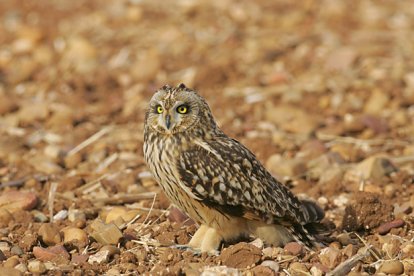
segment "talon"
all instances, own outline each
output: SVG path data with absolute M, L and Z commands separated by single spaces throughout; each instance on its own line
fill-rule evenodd
M 202 252 L 200 251 L 202 250 L 192 248 L 191 246 L 187 245 L 180 245 L 176 244 L 178 245 L 172 245 L 169 247 L 181 250 L 189 251 L 193 253 L 194 255 L 199 256 L 200 256 Z

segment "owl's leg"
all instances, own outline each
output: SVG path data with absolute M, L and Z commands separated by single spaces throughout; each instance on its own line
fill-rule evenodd
M 191 239 L 188 245 L 191 247 L 196 248 L 201 248 L 201 245 L 203 241 L 206 231 L 207 233 L 208 228 L 209 227 L 205 225 L 201 225 L 200 227 L 195 233 Z
M 276 246 L 282 246 L 289 242 L 293 240 L 293 238 L 289 232 L 284 226 L 275 224 L 268 224 L 261 222 L 252 222 L 249 226 L 252 235 L 261 239 L 267 243 Z
M 202 252 L 206 252 L 214 254 L 217 254 L 218 250 L 219 247 L 223 239 L 223 238 L 218 232 L 215 228 L 208 228 L 206 232 L 204 233 L 204 237 L 201 244 L 200 249 Z

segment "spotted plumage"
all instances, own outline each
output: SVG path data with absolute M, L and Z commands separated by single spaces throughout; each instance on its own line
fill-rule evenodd
M 306 228 L 323 218 L 323 211 L 313 202 L 300 200 L 287 188 L 274 178 L 245 146 L 224 134 L 217 125 L 205 100 L 197 93 L 182 84 L 176 87 L 164 86 L 153 95 L 146 113 L 144 137 L 144 153 L 146 161 L 155 178 L 172 202 L 184 211 L 201 226 L 190 242 L 190 246 L 206 251 L 216 250 L 222 241 L 232 240 L 242 236 L 253 235 L 261 238 L 270 244 L 281 245 L 294 239 L 310 247 L 314 247 L 314 239 Z

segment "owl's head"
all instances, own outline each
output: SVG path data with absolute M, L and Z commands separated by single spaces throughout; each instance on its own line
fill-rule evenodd
M 169 135 L 190 130 L 199 127 L 201 122 L 205 121 L 206 125 L 202 127 L 211 126 L 215 127 L 215 125 L 210 109 L 204 99 L 196 92 L 188 88 L 183 83 L 175 87 L 171 87 L 167 85 L 156 91 L 151 100 L 146 115 L 146 125 L 156 131 L 160 133 Z M 210 125 L 212 121 L 214 125 Z

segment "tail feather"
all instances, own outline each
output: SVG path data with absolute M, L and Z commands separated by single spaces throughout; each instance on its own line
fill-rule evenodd
M 286 227 L 286 228 L 292 236 L 296 242 L 297 242 L 305 246 L 310 251 L 314 248 L 318 246 L 318 244 L 314 237 L 313 237 L 303 225 L 299 224 L 294 224 L 289 227 Z
M 322 208 L 315 203 L 315 202 L 308 200 L 301 200 L 302 203 L 304 207 L 305 213 L 306 211 L 308 215 L 307 218 L 308 218 L 306 224 L 320 221 L 324 218 L 325 214 Z

